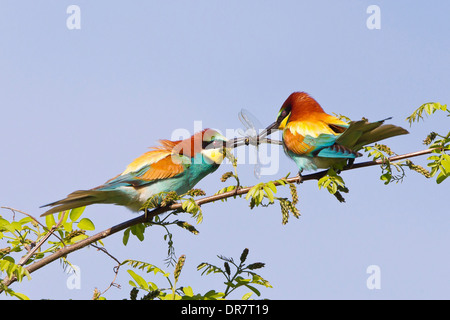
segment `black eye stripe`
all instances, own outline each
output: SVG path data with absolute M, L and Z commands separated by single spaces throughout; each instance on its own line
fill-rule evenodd
M 282 110 L 277 120 L 279 122 L 283 121 L 286 118 L 290 112 L 290 108 L 288 109 L 286 109 Z
M 202 149 L 213 149 L 220 148 L 225 146 L 226 142 L 221 140 L 216 140 L 212 141 L 202 141 Z
M 213 145 L 220 148 L 220 147 L 224 147 L 226 144 L 226 142 L 222 140 L 215 140 L 213 143 Z

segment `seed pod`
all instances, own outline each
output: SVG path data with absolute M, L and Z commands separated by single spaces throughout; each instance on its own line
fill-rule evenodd
M 221 182 L 224 182 L 229 178 L 233 176 L 233 172 L 227 172 L 223 174 L 221 178 Z
M 181 255 L 180 258 L 179 258 L 174 271 L 174 277 L 176 282 L 177 282 L 186 259 L 186 257 L 185 255 Z
M 245 262 L 246 259 L 249 252 L 249 249 L 247 248 L 245 248 L 242 253 L 240 257 L 240 259 L 241 263 Z
M 282 223 L 283 225 L 287 223 L 288 222 L 289 214 L 289 202 L 285 199 L 280 199 L 280 204 L 282 215 Z
M 265 263 L 257 262 L 252 264 L 251 264 L 247 266 L 248 269 L 253 270 L 257 269 L 262 268 L 265 266 Z
M 229 266 L 228 262 L 224 262 L 224 265 L 226 273 L 230 276 L 231 274 L 230 266 Z
M 295 206 L 298 202 L 298 195 L 296 186 L 293 184 L 291 184 L 289 185 L 292 199 L 292 202 Z

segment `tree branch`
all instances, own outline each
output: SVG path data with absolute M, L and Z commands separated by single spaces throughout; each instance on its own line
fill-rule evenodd
M 35 262 L 26 268 L 30 274 L 31 273 L 58 259 L 93 243 L 116 233 L 136 224 L 149 222 L 156 216 L 169 211 L 177 210 L 182 208 L 182 203 L 176 203 L 169 206 L 157 208 L 148 213 L 124 222 L 98 233 L 88 238 L 82 240 L 72 245 L 64 247 L 50 255 Z M 197 205 L 201 205 L 236 196 L 247 194 L 252 187 L 246 187 L 206 197 L 196 200 Z M 317 180 L 327 174 L 327 169 L 316 173 L 286 179 L 288 183 L 298 183 L 309 180 Z M 432 153 L 436 149 L 427 149 L 421 151 L 395 156 L 389 158 L 390 161 L 397 161 Z M 344 168 L 343 171 L 382 164 L 383 160 L 377 160 L 353 164 L 352 166 Z M 3 284 L 8 286 L 17 280 L 14 276 L 12 279 L 4 279 Z M 275 186 L 281 184 L 274 182 Z M 0 288 L 0 293 L 3 291 Z

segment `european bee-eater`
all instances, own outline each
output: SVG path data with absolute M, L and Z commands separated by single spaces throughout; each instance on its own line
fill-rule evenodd
M 338 163 L 352 162 L 357 157 L 362 155 L 358 152 L 364 146 L 387 138 L 408 133 L 408 131 L 398 126 L 382 123 L 387 119 L 371 123 L 365 119 L 348 123 L 324 112 L 318 102 L 305 92 L 294 92 L 284 102 L 280 110 L 276 121 L 266 128 L 266 134 L 275 129 L 283 130 L 282 135 L 282 140 L 285 153 L 294 160 L 298 167 L 300 173 L 304 170 L 316 170 L 320 168 L 329 168 Z
M 199 181 L 207 175 L 217 170 L 224 158 L 227 139 L 215 130 L 205 129 L 187 139 L 178 141 L 160 140 L 161 145 L 153 148 L 136 159 L 128 165 L 124 172 L 109 180 L 104 184 L 89 190 L 79 190 L 71 193 L 64 199 L 48 204 L 42 207 L 52 206 L 50 210 L 46 211 L 42 216 L 92 204 L 113 204 L 125 206 L 134 211 L 139 211 L 149 198 L 160 193 L 174 191 L 181 195 L 194 187 Z

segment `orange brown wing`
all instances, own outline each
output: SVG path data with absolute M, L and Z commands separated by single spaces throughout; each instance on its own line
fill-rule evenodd
M 287 129 L 283 132 L 283 144 L 284 142 L 286 148 L 296 154 L 301 155 L 306 154 L 310 152 L 315 149 L 315 146 L 312 146 L 304 142 L 304 136 L 301 135 L 297 133 L 292 133 L 291 130 Z
M 126 169 L 121 175 L 125 175 L 131 173 L 140 179 L 148 181 L 168 178 L 178 175 L 184 171 L 184 167 L 182 162 L 188 160 L 184 156 L 172 153 L 172 151 L 165 143 L 162 147 L 157 147 L 152 150 L 145 153 L 130 163 Z
M 159 179 L 163 179 L 170 178 L 184 172 L 184 167 L 180 161 L 178 161 L 179 156 L 172 156 L 170 155 L 150 165 L 147 171 L 138 177 L 141 179 L 148 181 Z

